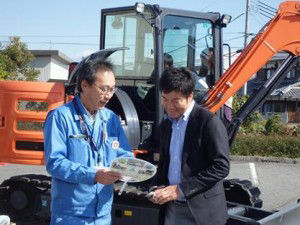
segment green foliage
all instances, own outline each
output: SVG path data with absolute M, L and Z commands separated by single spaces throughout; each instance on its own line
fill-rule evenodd
M 266 121 L 260 113 L 256 111 L 252 115 L 247 117 L 247 118 L 244 122 L 241 128 L 241 131 L 244 133 L 260 134 L 264 132 L 265 128 L 265 125 Z
M 30 64 L 34 58 L 32 54 L 28 50 L 26 44 L 21 42 L 19 37 L 11 37 L 9 44 L 2 48 L 0 52 L 0 79 L 9 80 L 26 80 L 31 81 L 36 80 L 40 72 L 34 69 L 30 67 Z
M 242 106 L 248 99 L 250 97 L 247 95 L 242 96 L 236 95 L 234 95 L 233 98 L 233 113 L 235 114 Z
M 236 155 L 259 156 L 268 156 L 281 157 L 296 158 L 300 158 L 300 141 L 299 137 L 271 135 L 273 136 L 259 135 L 261 136 L 253 135 L 238 135 L 233 144 L 231 150 L 231 154 Z
M 262 116 L 259 112 L 255 112 L 246 118 L 239 130 L 238 135 L 234 141 L 231 150 L 231 154 L 237 155 L 258 156 L 272 156 L 277 157 L 300 158 L 300 139 L 296 136 L 300 136 L 300 125 L 292 127 L 287 125 L 282 122 L 280 115 L 276 114 L 266 120 Z M 235 96 L 233 100 L 233 109 L 236 113 L 247 100 L 249 96 Z
M 235 155 L 258 156 L 267 156 L 295 158 L 300 158 L 300 124 L 295 126 L 290 126 L 282 122 L 280 115 L 276 114 L 266 120 L 262 116 L 259 112 L 255 112 L 248 116 L 243 123 L 240 128 L 237 136 L 232 146 L 231 150 L 231 154 Z M 248 96 L 234 96 L 233 103 L 233 112 L 236 113 L 248 99 Z
M 292 130 L 293 128 L 292 135 L 295 136 L 300 136 L 300 124 L 293 126 L 293 127 Z
M 251 133 L 258 134 L 263 133 L 265 128 L 265 124 L 266 122 L 262 115 L 257 111 L 255 111 L 255 112 L 248 116 L 244 121 L 241 127 L 239 132 L 245 134 Z M 233 113 L 236 113 L 248 99 L 250 97 L 247 95 L 243 96 L 239 96 L 235 95 L 233 99 Z
M 270 135 L 271 134 L 284 134 L 284 132 L 285 128 L 280 116 L 281 115 L 275 114 L 268 119 L 265 126 L 265 130 L 266 134 Z
M 5 80 L 8 76 L 10 74 L 6 71 L 5 70 L 1 63 L 2 62 L 1 57 L 1 52 L 0 55 L 0 80 Z

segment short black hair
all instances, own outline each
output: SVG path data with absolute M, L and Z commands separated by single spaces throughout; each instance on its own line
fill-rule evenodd
M 188 69 L 183 67 L 181 68 L 172 68 L 171 66 L 171 68 L 164 70 L 160 79 L 159 86 L 159 87 L 162 92 L 169 93 L 173 91 L 179 92 L 183 94 L 185 96 L 189 96 L 193 93 L 194 87 L 195 86 L 193 76 L 192 77 L 192 72 Z
M 77 85 L 76 83 L 78 93 L 82 92 L 81 84 L 83 80 L 86 80 L 89 85 L 93 85 L 96 79 L 96 73 L 99 71 L 110 71 L 114 73 L 114 69 L 113 65 L 110 61 L 103 59 L 96 59 L 84 63 L 78 72 L 77 81 Z
M 170 67 L 174 66 L 173 65 L 173 58 L 170 54 L 166 53 L 164 53 L 164 64 L 169 66 Z

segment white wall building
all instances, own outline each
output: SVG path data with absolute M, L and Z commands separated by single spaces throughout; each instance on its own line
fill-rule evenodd
M 72 59 L 71 59 L 59 51 L 57 50 L 31 50 L 29 51 L 33 54 L 35 58 L 31 64 L 31 66 L 40 71 L 39 78 L 38 76 L 38 81 L 42 81 L 46 82 L 48 81 L 52 82 L 59 81 L 64 81 L 68 80 L 68 73 L 69 65 L 72 61 Z

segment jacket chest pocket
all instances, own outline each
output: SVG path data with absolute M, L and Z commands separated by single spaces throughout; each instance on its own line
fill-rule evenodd
M 91 147 L 88 141 L 83 138 L 69 138 L 68 143 L 68 154 L 67 158 L 73 162 L 78 163 L 89 166 L 93 165 L 92 159 L 93 157 L 92 156 Z

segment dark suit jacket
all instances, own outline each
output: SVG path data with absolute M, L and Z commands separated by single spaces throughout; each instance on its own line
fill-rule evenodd
M 225 197 L 222 180 L 229 174 L 229 149 L 227 132 L 223 124 L 219 118 L 207 110 L 196 104 L 195 105 L 189 117 L 184 140 L 182 158 L 182 180 L 179 186 L 187 199 L 189 208 L 190 208 L 194 217 L 199 225 L 225 225 L 228 216 Z M 169 151 L 172 129 L 171 121 L 167 119 L 162 121 L 160 129 L 161 134 L 159 143 L 160 159 L 158 166 L 158 184 L 168 185 Z

